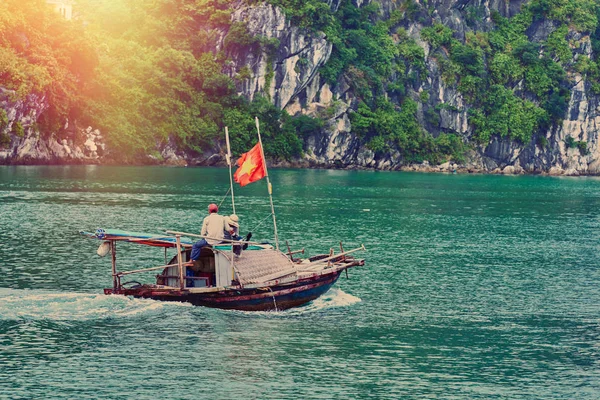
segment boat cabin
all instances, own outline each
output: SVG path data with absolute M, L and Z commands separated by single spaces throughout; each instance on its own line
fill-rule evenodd
M 185 288 L 196 287 L 194 288 L 209 287 L 221 287 L 230 286 L 234 280 L 234 271 L 231 264 L 231 254 L 224 254 L 225 250 L 223 247 L 229 248 L 232 246 L 217 246 L 221 248 L 207 247 L 202 247 L 200 258 L 190 265 L 191 249 L 186 249 L 183 255 L 185 265 Z M 168 262 L 171 266 L 164 269 L 161 274 L 157 275 L 157 285 L 161 285 L 173 287 L 179 287 L 179 268 L 177 264 L 177 254 Z

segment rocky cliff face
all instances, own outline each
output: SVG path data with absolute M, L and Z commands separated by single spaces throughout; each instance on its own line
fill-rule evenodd
M 600 97 L 591 93 L 590 82 L 574 72 L 569 78 L 573 84 L 567 110 L 561 124 L 551 126 L 543 135 L 548 143 L 541 147 L 533 141 L 525 144 L 495 137 L 487 144 L 475 146 L 462 165 L 446 163 L 439 166 L 421 165 L 406 165 L 398 151 L 378 155 L 367 148 L 364 142 L 352 133 L 350 114 L 356 109 L 357 97 L 343 77 L 332 87 L 319 75 L 319 70 L 330 58 L 332 45 L 324 34 L 301 29 L 292 25 L 281 9 L 269 4 L 238 0 L 231 18 L 235 22 L 244 23 L 252 36 L 269 39 L 272 46 L 261 51 L 241 51 L 233 55 L 233 62 L 226 67 L 232 77 L 244 67 L 251 69 L 250 77 L 238 85 L 239 93 L 250 99 L 261 93 L 267 95 L 275 105 L 293 115 L 304 114 L 326 119 L 324 128 L 307 139 L 303 165 L 343 168 L 416 169 L 431 171 L 465 170 L 503 173 L 600 174 L 600 145 L 598 135 L 600 124 Z M 506 17 L 512 17 L 519 12 L 524 1 L 478 0 L 471 2 L 448 0 L 430 0 L 426 3 L 414 1 L 429 12 L 420 11 L 403 26 L 409 35 L 425 51 L 426 77 L 412 85 L 407 95 L 418 102 L 417 117 L 421 125 L 435 137 L 442 132 L 457 134 L 467 142 L 474 133 L 468 121 L 468 105 L 456 86 L 445 83 L 428 43 L 421 39 L 421 29 L 436 22 L 452 28 L 457 38 L 463 41 L 468 31 L 475 29 L 485 31 L 490 29 L 492 12 L 497 12 Z M 9 93 L 3 92 L 0 97 L 0 107 L 8 111 L 8 123 L 0 132 L 10 138 L 10 143 L 0 147 L 0 163 L 53 162 L 99 162 L 107 152 L 100 133 L 90 127 L 86 131 L 63 129 L 61 133 L 47 134 L 43 140 L 34 123 L 46 107 L 44 97 L 31 96 L 25 101 L 11 103 Z M 573 57 L 592 56 L 591 38 L 571 30 L 567 39 L 578 46 L 572 46 Z M 533 25 L 527 34 L 531 41 L 545 40 L 554 29 L 551 22 L 544 21 Z M 187 158 L 170 143 L 161 149 L 163 160 L 173 164 L 185 164 Z M 407 4 L 393 0 L 380 0 L 381 19 L 387 19 Z M 587 152 L 567 146 L 570 141 L 587 143 Z M 434 109 L 439 118 L 435 124 L 428 122 L 425 113 Z M 335 11 L 340 5 L 340 0 L 327 0 L 327 4 Z M 369 4 L 370 0 L 353 0 L 358 8 Z M 18 122 L 24 129 L 23 134 L 15 134 L 14 126 Z M 221 158 L 206 156 L 206 163 L 212 164 Z M 420 101 L 420 94 L 428 92 L 428 100 Z M 471 17 L 474 9 L 478 18 Z M 436 108 L 441 103 L 447 107 Z M 222 39 L 220 48 L 225 47 Z
M 310 35 L 289 25 L 280 10 L 269 5 L 243 7 L 235 13 L 234 19 L 247 22 L 252 33 L 279 39 L 280 44 L 271 66 L 264 53 L 256 59 L 249 57 L 238 60 L 240 64 L 253 66 L 253 77 L 243 89 L 243 93 L 251 99 L 259 91 L 269 93 L 275 104 L 294 115 L 302 113 L 323 118 L 323 109 L 334 108 L 323 131 L 307 139 L 306 161 L 311 165 L 330 167 L 358 167 L 382 169 L 463 170 L 503 173 L 596 174 L 600 173 L 600 148 L 598 141 L 600 98 L 589 93 L 590 83 L 578 74 L 570 77 L 575 84 L 571 89 L 571 97 L 562 124 L 550 127 L 544 134 L 548 144 L 542 149 L 534 143 L 520 144 L 507 139 L 493 138 L 489 144 L 477 147 L 468 154 L 464 166 L 448 163 L 437 166 L 403 164 L 401 155 L 397 151 L 381 156 L 371 151 L 353 134 L 349 116 L 355 106 L 355 96 L 347 83 L 342 80 L 333 89 L 322 80 L 317 69 L 327 61 L 331 48 L 324 36 Z M 490 30 L 492 11 L 511 18 L 520 11 L 523 1 L 506 2 L 498 0 L 468 2 L 440 0 L 428 3 L 432 13 L 419 16 L 406 27 L 406 32 L 424 49 L 427 69 L 427 78 L 413 87 L 410 96 L 418 100 L 420 92 L 427 91 L 430 99 L 424 104 L 419 103 L 418 118 L 422 125 L 435 136 L 442 132 L 456 133 L 468 141 L 473 133 L 468 121 L 466 102 L 455 86 L 447 86 L 441 78 L 437 62 L 431 57 L 429 45 L 421 39 L 420 33 L 423 27 L 439 21 L 452 29 L 463 40 L 468 30 Z M 578 47 L 572 49 L 574 58 L 585 56 L 591 57 L 592 48 L 589 38 L 571 30 L 568 38 L 571 43 L 579 43 Z M 546 21 L 531 28 L 527 34 L 531 41 L 545 40 L 555 27 Z M 449 105 L 439 110 L 439 126 L 430 126 L 425 119 L 425 111 L 437 104 Z M 380 1 L 383 20 L 403 5 L 399 1 Z M 574 141 L 587 143 L 587 153 L 567 146 L 570 136 Z M 275 78 L 265 87 L 266 78 L 272 66 Z M 479 18 L 469 20 L 468 11 L 477 9 Z M 354 5 L 363 6 L 370 2 L 356 0 Z M 340 4 L 329 4 L 335 8 Z
M 600 97 L 590 93 L 590 84 L 579 74 L 574 74 L 571 78 L 575 85 L 571 89 L 571 95 L 566 113 L 562 124 L 550 128 L 544 134 L 549 144 L 542 150 L 533 142 L 524 146 L 508 141 L 493 140 L 487 147 L 483 148 L 474 160 L 486 171 L 497 172 L 502 170 L 518 172 L 524 171 L 529 173 L 544 172 L 554 175 L 573 175 L 588 174 L 595 175 L 600 173 L 600 149 L 598 137 L 600 126 Z M 569 35 L 570 41 L 580 43 L 580 47 L 573 51 L 575 58 L 583 56 L 592 57 L 592 48 L 589 37 L 571 31 Z M 567 144 L 571 137 L 574 141 L 587 143 L 587 154 L 583 154 L 578 148 L 571 148 Z M 536 33 L 548 36 L 547 31 L 542 27 Z
M 276 39 L 279 44 L 278 48 L 270 51 L 264 51 L 258 54 L 251 52 L 243 54 L 236 58 L 233 70 L 237 71 L 244 66 L 251 66 L 252 72 L 252 77 L 245 81 L 241 88 L 241 94 L 251 99 L 259 92 L 267 93 L 275 105 L 281 108 L 289 107 L 298 102 L 301 94 L 309 85 L 318 82 L 318 69 L 325 64 L 331 54 L 332 46 L 325 38 L 323 33 L 309 33 L 291 25 L 281 10 L 269 4 L 262 4 L 251 6 L 240 4 L 239 8 L 232 14 L 232 21 L 245 23 L 251 35 L 271 39 Z M 302 111 L 296 106 L 297 112 Z
M 104 154 L 106 149 L 101 132 L 90 127 L 84 130 L 72 128 L 67 122 L 59 134 L 50 134 L 45 137 L 41 134 L 37 123 L 41 114 L 47 109 L 48 105 L 44 96 L 36 95 L 30 95 L 24 100 L 11 100 L 13 92 L 0 88 L 0 110 L 4 110 L 6 114 L 6 119 L 0 128 L 0 137 L 5 138 L 0 144 L 0 164 L 28 164 L 97 163 Z

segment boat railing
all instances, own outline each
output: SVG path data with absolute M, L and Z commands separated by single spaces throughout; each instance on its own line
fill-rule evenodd
M 169 264 L 165 265 L 142 269 L 127 271 L 123 272 L 119 272 L 114 275 L 118 276 L 123 276 L 132 274 L 145 272 L 173 267 L 177 267 L 179 265 L 177 264 Z
M 310 264 L 303 265 L 301 271 L 312 271 L 316 269 L 320 268 L 320 264 L 325 263 L 329 263 L 338 259 L 342 262 L 346 261 L 345 259 L 347 255 L 353 253 L 357 251 L 367 251 L 363 243 L 360 247 L 340 253 L 331 255 L 331 256 L 319 259 L 309 263 Z
M 121 289 L 121 278 L 124 276 L 140 273 L 158 270 L 163 270 L 170 267 L 177 267 L 180 265 L 177 263 L 175 264 L 169 264 L 153 267 L 128 271 L 118 272 L 113 273 L 113 277 L 116 281 L 116 287 Z M 179 278 L 179 276 L 176 277 Z

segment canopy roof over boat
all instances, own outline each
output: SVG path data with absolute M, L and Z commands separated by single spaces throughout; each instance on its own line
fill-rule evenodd
M 113 240 L 118 241 L 122 241 L 158 247 L 176 247 L 176 238 L 171 235 L 143 233 L 139 232 L 135 232 L 113 229 L 106 229 L 98 228 L 95 233 L 80 231 L 79 233 L 85 236 L 96 239 L 109 241 Z M 194 243 L 192 239 L 185 237 L 180 237 L 181 247 L 191 247 Z

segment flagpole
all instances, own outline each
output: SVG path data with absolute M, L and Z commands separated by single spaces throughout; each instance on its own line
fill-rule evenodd
M 274 226 L 274 233 L 276 245 L 276 249 L 279 250 L 278 235 L 277 230 L 276 219 L 273 202 L 272 195 L 272 186 L 270 182 L 267 169 L 267 165 L 265 157 L 260 133 L 259 122 L 258 117 L 255 117 L 255 121 L 259 140 L 262 159 L 265 172 L 265 176 L 267 181 L 268 186 L 268 190 L 271 208 Z
M 232 204 L 233 214 L 236 214 L 235 207 L 234 197 L 233 184 L 232 172 L 231 157 L 230 143 L 229 139 L 228 128 L 226 125 L 225 130 L 226 143 L 227 149 L 226 160 L 229 167 L 230 187 L 231 194 L 232 200 Z

